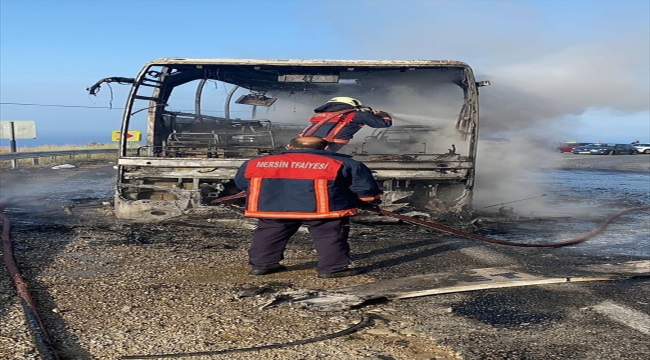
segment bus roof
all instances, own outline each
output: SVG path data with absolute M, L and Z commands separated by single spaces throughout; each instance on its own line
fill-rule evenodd
M 356 66 L 369 67 L 455 67 L 470 68 L 468 64 L 460 61 L 448 60 L 336 60 L 302 59 L 216 59 L 194 58 L 158 58 L 149 62 L 148 65 L 171 65 L 175 64 L 184 65 L 243 65 L 288 66 L 343 66 L 352 67 Z

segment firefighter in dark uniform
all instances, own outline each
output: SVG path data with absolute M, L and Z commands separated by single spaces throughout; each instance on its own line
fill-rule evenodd
M 304 129 L 300 136 L 314 136 L 321 137 L 330 142 L 327 151 L 336 152 L 346 145 L 362 127 L 367 126 L 374 128 L 386 128 L 392 126 L 392 119 L 390 115 L 384 111 L 376 110 L 364 106 L 362 102 L 356 99 L 348 97 L 334 97 L 325 104 L 313 110 L 317 113 L 310 120 L 310 125 Z
M 292 139 L 287 149 L 275 154 L 248 160 L 238 170 L 235 179 L 237 187 L 247 192 L 246 217 L 258 218 L 258 224 L 253 234 L 253 241 L 248 252 L 252 275 L 264 275 L 286 270 L 280 263 L 289 240 L 303 224 L 307 226 L 318 255 L 317 273 L 320 278 L 330 278 L 359 275 L 363 269 L 348 267 L 350 263 L 349 228 L 349 217 L 357 215 L 359 205 L 368 204 L 373 207 L 379 204 L 381 191 L 368 167 L 347 155 L 334 153 L 324 150 L 328 144 L 326 140 L 316 137 L 301 137 Z

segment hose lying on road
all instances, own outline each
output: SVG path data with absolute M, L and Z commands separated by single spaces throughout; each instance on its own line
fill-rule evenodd
M 632 212 L 646 210 L 650 210 L 650 206 L 641 206 L 620 211 L 609 216 L 600 223 L 596 228 L 577 237 L 563 241 L 554 243 L 523 243 L 501 240 L 473 234 L 454 229 L 431 221 L 422 220 L 381 209 L 377 207 L 369 209 L 371 211 L 417 225 L 466 238 L 496 244 L 521 247 L 560 247 L 578 244 L 604 231 L 611 222 L 622 215 Z M 224 203 L 246 197 L 246 193 L 243 191 L 237 194 L 213 200 L 212 204 Z
M 21 302 L 27 325 L 36 345 L 37 350 L 43 360 L 57 360 L 58 358 L 49 341 L 44 326 L 38 315 L 37 311 L 26 284 L 17 266 L 14 256 L 10 236 L 10 219 L 5 215 L 4 210 L 0 204 L 0 218 L 2 221 L 2 237 L 1 235 L 3 254 L 3 258 L 10 277 L 14 283 L 20 297 Z
M 560 247 L 572 245 L 580 243 L 600 233 L 615 219 L 625 214 L 636 211 L 646 210 L 650 210 L 650 206 L 643 206 L 628 209 L 615 213 L 609 216 L 599 224 L 596 228 L 577 237 L 567 240 L 555 243 L 542 244 L 538 243 L 523 243 L 513 242 L 495 239 L 482 236 L 460 231 L 437 223 L 421 220 L 379 209 L 376 209 L 378 213 L 405 221 L 411 223 L 436 230 L 470 239 L 492 243 L 503 245 L 523 247 Z
M 121 359 L 143 359 L 166 358 L 176 358 L 202 356 L 215 355 L 231 353 L 236 353 L 274 349 L 306 344 L 323 341 L 351 334 L 370 325 L 372 318 L 378 316 L 371 314 L 364 314 L 360 322 L 346 329 L 337 332 L 308 339 L 298 340 L 285 343 L 281 343 L 245 348 L 240 348 L 221 350 L 170 354 L 148 355 L 140 355 L 122 356 Z

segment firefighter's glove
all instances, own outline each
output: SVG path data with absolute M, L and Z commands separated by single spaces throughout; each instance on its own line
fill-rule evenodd
M 360 200 L 357 202 L 359 203 L 358 207 L 361 209 L 377 212 L 379 212 L 380 209 L 379 204 L 380 206 L 382 200 L 379 199 L 368 202 Z

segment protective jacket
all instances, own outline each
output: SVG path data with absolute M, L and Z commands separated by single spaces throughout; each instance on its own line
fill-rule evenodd
M 392 126 L 392 119 L 388 113 L 376 110 L 372 111 L 361 111 L 349 109 L 340 111 L 329 111 L 319 112 L 310 119 L 310 125 L 304 129 L 300 136 L 312 136 L 321 137 L 330 142 L 332 149 L 337 149 L 348 143 L 359 130 L 366 125 L 375 128 L 386 128 Z M 338 143 L 340 146 L 333 146 Z
M 347 217 L 356 215 L 359 200 L 369 202 L 378 200 L 382 192 L 379 188 L 370 170 L 363 163 L 353 160 L 350 156 L 321 150 L 299 149 L 301 150 L 285 150 L 276 154 L 248 160 L 239 169 L 235 178 L 236 187 L 248 192 L 245 217 L 280 219 L 322 219 Z

